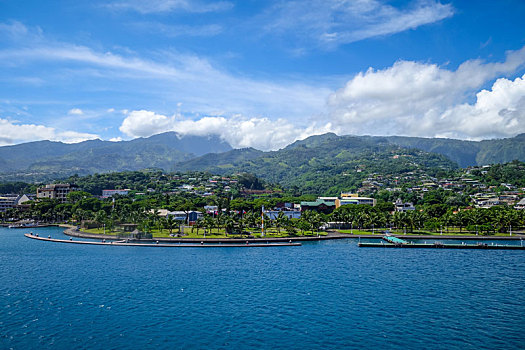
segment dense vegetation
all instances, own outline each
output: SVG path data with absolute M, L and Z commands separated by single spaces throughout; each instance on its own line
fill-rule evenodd
M 297 196 L 297 187 L 280 187 L 265 181 L 250 173 L 241 173 L 224 177 L 205 172 L 167 173 L 157 170 L 99 174 L 70 177 L 64 181 L 77 184 L 83 191 L 69 193 L 67 204 L 46 200 L 31 202 L 29 210 L 11 209 L 1 214 L 1 220 L 30 219 L 47 222 L 73 222 L 92 221 L 98 226 L 104 226 L 109 232 L 119 223 L 138 223 L 142 230 L 162 235 L 164 229 L 171 233 L 178 230 L 178 224 L 170 219 L 159 218 L 154 212 L 160 209 L 179 211 L 202 210 L 207 205 L 214 205 L 218 207 L 217 213 L 205 216 L 193 229 L 207 228 L 208 233 L 222 234 L 237 233 L 255 234 L 260 231 L 260 213 L 263 206 L 268 209 L 283 203 L 298 203 L 315 199 L 315 194 Z M 400 232 L 465 232 L 484 234 L 504 233 L 524 226 L 525 211 L 520 211 L 503 205 L 487 209 L 474 209 L 470 207 L 470 195 L 479 187 L 470 187 L 460 192 L 436 188 L 423 193 L 410 192 L 404 189 L 397 191 L 381 190 L 374 195 L 378 202 L 375 207 L 345 205 L 328 216 L 313 212 L 305 212 L 300 219 L 288 219 L 281 214 L 276 220 L 265 219 L 266 225 L 272 234 L 292 235 L 316 232 L 325 222 L 336 222 L 337 227 L 349 229 L 370 230 L 391 228 Z M 337 185 L 344 186 L 348 178 L 359 182 L 361 176 L 379 171 L 384 172 L 379 176 L 397 175 L 423 168 L 430 164 L 440 164 L 427 170 L 436 174 L 451 172 L 456 176 L 467 176 L 478 184 L 493 187 L 492 191 L 506 192 L 508 184 L 525 187 L 525 163 L 519 161 L 487 167 L 462 170 L 447 168 L 451 163 L 441 157 L 418 151 L 393 148 L 386 154 L 364 147 L 354 164 L 353 153 L 342 152 L 336 147 L 329 147 L 318 139 L 311 146 L 302 142 L 294 144 L 292 152 L 273 152 L 274 161 L 291 154 L 291 158 L 285 158 L 290 162 L 297 161 L 296 178 L 315 188 L 339 189 L 334 187 L 333 176 L 342 179 Z M 34 185 L 21 182 L 0 184 L 2 192 L 20 193 L 35 189 Z M 129 196 L 102 199 L 98 198 L 103 189 L 131 189 Z M 406 212 L 394 212 L 393 202 L 398 198 L 415 203 L 417 210 Z M 323 159 L 313 158 L 314 162 L 305 167 L 299 164 L 321 148 L 326 155 Z M 271 189 L 270 193 L 255 195 L 245 195 L 245 189 Z M 333 175 L 347 168 L 357 170 L 354 177 Z M 273 168 L 276 177 L 281 174 Z M 366 162 L 361 156 L 367 153 Z M 421 179 L 414 179 L 415 184 Z
M 468 141 L 448 139 L 434 138 L 399 137 L 400 136 L 387 137 L 388 141 L 399 146 L 419 149 L 424 151 L 436 153 L 444 155 L 462 167 L 478 165 L 484 165 L 509 162 L 513 160 L 525 161 L 525 134 L 521 134 L 513 138 L 476 141 Z
M 485 169 L 484 168 L 476 169 L 470 172 L 477 179 L 489 186 L 498 186 L 502 183 L 506 183 L 520 187 L 525 187 L 525 163 L 516 160 L 509 163 L 503 164 L 495 164 Z
M 58 142 L 41 141 L 11 146 L 0 147 L 0 179 L 4 181 L 12 181 L 21 180 L 34 182 L 52 180 L 69 176 L 74 174 L 85 175 L 100 172 L 111 172 L 129 170 L 140 170 L 148 168 L 171 170 L 176 162 L 186 160 L 212 152 L 222 152 L 231 150 L 231 146 L 216 137 L 180 136 L 172 132 L 146 138 L 117 142 L 94 140 L 73 144 L 66 144 Z
M 343 191 L 355 191 L 360 183 L 371 173 L 390 174 L 402 174 L 417 170 L 423 170 L 430 175 L 446 174 L 457 167 L 454 163 L 442 156 L 413 149 L 405 149 L 382 142 L 372 142 L 360 137 L 340 137 L 333 134 L 319 135 L 297 142 L 279 151 L 265 153 L 259 157 L 247 159 L 237 156 L 234 162 L 229 162 L 230 158 L 226 158 L 226 163 L 220 163 L 221 157 L 211 166 L 206 156 L 186 162 L 178 164 L 176 168 L 206 171 L 213 173 L 226 174 L 241 172 L 252 173 L 271 183 L 277 183 L 297 194 L 303 193 L 332 195 L 336 195 Z
M 241 149 L 230 152 L 231 146 L 216 136 L 201 137 L 195 136 L 180 136 L 174 133 L 166 133 L 146 138 L 142 138 L 129 141 L 113 142 L 97 140 L 87 141 L 76 144 L 65 144 L 58 142 L 42 141 L 10 146 L 0 147 L 0 181 L 22 181 L 31 182 L 48 181 L 76 174 L 83 175 L 97 173 L 129 170 L 160 169 L 167 171 L 206 170 L 222 173 L 241 170 L 258 174 L 270 181 L 278 181 L 283 183 L 287 168 L 295 168 L 299 160 L 306 166 L 323 168 L 327 166 L 333 170 L 332 165 L 325 162 L 329 154 L 335 157 L 333 161 L 366 160 L 369 155 L 381 157 L 396 149 L 419 150 L 421 155 L 428 152 L 444 156 L 463 167 L 467 166 L 509 162 L 515 159 L 525 161 L 525 135 L 519 135 L 513 138 L 496 140 L 488 140 L 479 142 L 432 138 L 349 136 L 338 136 L 334 134 L 319 135 L 297 142 L 277 152 L 264 152 L 253 149 Z M 435 165 L 436 158 L 427 165 L 420 156 L 421 165 L 429 167 Z M 340 153 L 328 152 L 331 143 L 338 149 Z M 306 147 L 309 152 L 301 152 L 300 147 Z M 277 170 L 277 174 L 270 176 L 273 170 Z M 304 181 L 311 181 L 307 175 Z M 344 181 L 345 186 L 352 182 Z M 389 167 L 396 164 L 384 164 Z
M 45 222 L 74 222 L 78 224 L 86 220 L 95 223 L 97 227 L 103 227 L 109 234 L 118 223 L 136 223 L 143 232 L 156 232 L 161 235 L 164 229 L 170 233 L 179 232 L 181 223 L 175 221 L 172 217 L 162 218 L 155 213 L 159 209 L 179 210 L 183 211 L 200 210 L 207 204 L 215 204 L 219 207 L 217 213 L 207 215 L 195 223 L 194 229 L 208 228 L 208 233 L 244 234 L 257 235 L 261 229 L 260 210 L 263 205 L 268 208 L 283 200 L 295 202 L 305 198 L 282 197 L 278 198 L 251 198 L 253 199 L 222 197 L 204 198 L 188 194 L 173 196 L 158 194 L 139 198 L 117 197 L 114 201 L 110 199 L 101 200 L 93 197 L 88 192 L 71 192 L 68 197 L 68 203 L 59 203 L 53 200 L 44 200 L 32 203 L 29 210 L 21 211 L 13 208 L 1 213 L 1 220 L 29 219 Z M 305 234 L 306 232 L 317 233 L 320 227 L 327 222 L 332 222 L 332 228 L 373 231 L 388 229 L 406 233 L 418 232 L 431 233 L 473 233 L 486 235 L 516 231 L 525 226 L 525 211 L 501 206 L 488 209 L 460 209 L 432 201 L 437 197 L 433 197 L 415 211 L 403 212 L 390 212 L 393 208 L 391 203 L 381 201 L 374 207 L 363 205 L 346 205 L 336 209 L 330 216 L 310 211 L 303 212 L 300 219 L 289 219 L 281 213 L 274 221 L 265 216 L 265 226 L 268 233 L 292 235 Z

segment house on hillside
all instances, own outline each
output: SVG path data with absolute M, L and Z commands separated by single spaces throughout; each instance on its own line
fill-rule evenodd
M 521 199 L 514 207 L 516 209 L 520 210 L 524 210 L 525 208 L 525 198 Z
M 413 203 L 409 202 L 403 202 L 399 197 L 394 203 L 395 207 L 395 211 L 398 212 L 412 211 L 415 210 Z

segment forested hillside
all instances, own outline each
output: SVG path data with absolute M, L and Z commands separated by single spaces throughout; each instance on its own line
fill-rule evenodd
M 525 134 L 521 134 L 513 138 L 476 141 L 469 141 L 449 139 L 435 138 L 400 137 L 401 136 L 385 137 L 389 142 L 407 148 L 414 148 L 444 155 L 455 162 L 462 167 L 500 163 L 506 163 L 515 160 L 525 161 Z
M 172 131 L 147 138 L 140 138 L 129 141 L 112 142 L 108 141 L 94 140 L 73 144 L 67 144 L 59 142 L 43 141 L 34 142 L 11 146 L 0 147 L 0 179 L 6 181 L 24 180 L 29 181 L 39 181 L 64 177 L 74 174 L 85 175 L 100 172 L 110 172 L 151 168 L 163 169 L 168 171 L 172 169 L 175 163 L 213 152 L 222 152 L 232 150 L 231 146 L 216 136 L 205 137 L 193 136 L 186 136 L 182 137 Z
M 402 174 L 424 169 L 427 174 L 433 174 L 450 171 L 457 168 L 456 164 L 443 156 L 413 149 L 405 149 L 377 139 L 372 140 L 362 137 L 345 136 L 341 137 L 334 134 L 326 134 L 319 136 L 314 136 L 294 143 L 279 151 L 267 152 L 251 159 L 243 159 L 239 155 L 234 162 L 229 162 L 230 158 L 216 158 L 212 164 L 206 156 L 178 164 L 175 168 L 204 171 L 220 174 L 229 174 L 237 172 L 245 172 L 252 173 L 264 180 L 294 189 L 301 193 L 317 193 L 336 194 L 343 190 L 354 189 L 371 173 L 390 174 Z

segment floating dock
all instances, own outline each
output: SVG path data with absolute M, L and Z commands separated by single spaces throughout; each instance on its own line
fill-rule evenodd
M 477 249 L 500 250 L 525 250 L 525 246 L 511 245 L 485 244 L 445 244 L 437 242 L 428 244 L 429 243 L 417 243 L 401 244 L 383 243 L 385 242 L 377 243 L 361 243 L 357 243 L 359 247 L 366 247 L 389 248 L 423 248 L 446 249 Z
M 289 242 L 267 243 L 252 243 L 248 242 L 244 243 L 230 243 L 218 244 L 201 242 L 200 244 L 196 243 L 181 243 L 177 244 L 159 243 L 136 243 L 136 241 L 129 241 L 123 240 L 106 242 L 105 240 L 101 241 L 81 241 L 69 239 L 70 240 L 58 239 L 54 239 L 50 237 L 42 237 L 32 234 L 25 234 L 25 237 L 36 240 L 60 243 L 62 243 L 92 245 L 115 246 L 153 247 L 174 247 L 178 248 L 191 247 L 207 247 L 205 248 L 216 247 L 224 248 L 229 247 L 272 247 L 295 246 L 301 246 L 301 243 Z

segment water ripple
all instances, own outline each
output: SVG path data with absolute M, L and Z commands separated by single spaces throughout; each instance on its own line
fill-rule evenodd
M 354 240 L 307 243 L 301 247 L 208 249 L 180 249 L 82 246 L 45 243 L 26 239 L 19 230 L 0 229 L 0 348 L 111 349 L 124 348 L 272 348 L 319 349 L 323 348 L 464 349 L 524 348 L 521 329 L 525 313 L 525 255 L 520 251 L 393 250 L 387 249 L 359 249 Z M 61 236 L 57 228 L 42 229 L 41 235 Z

